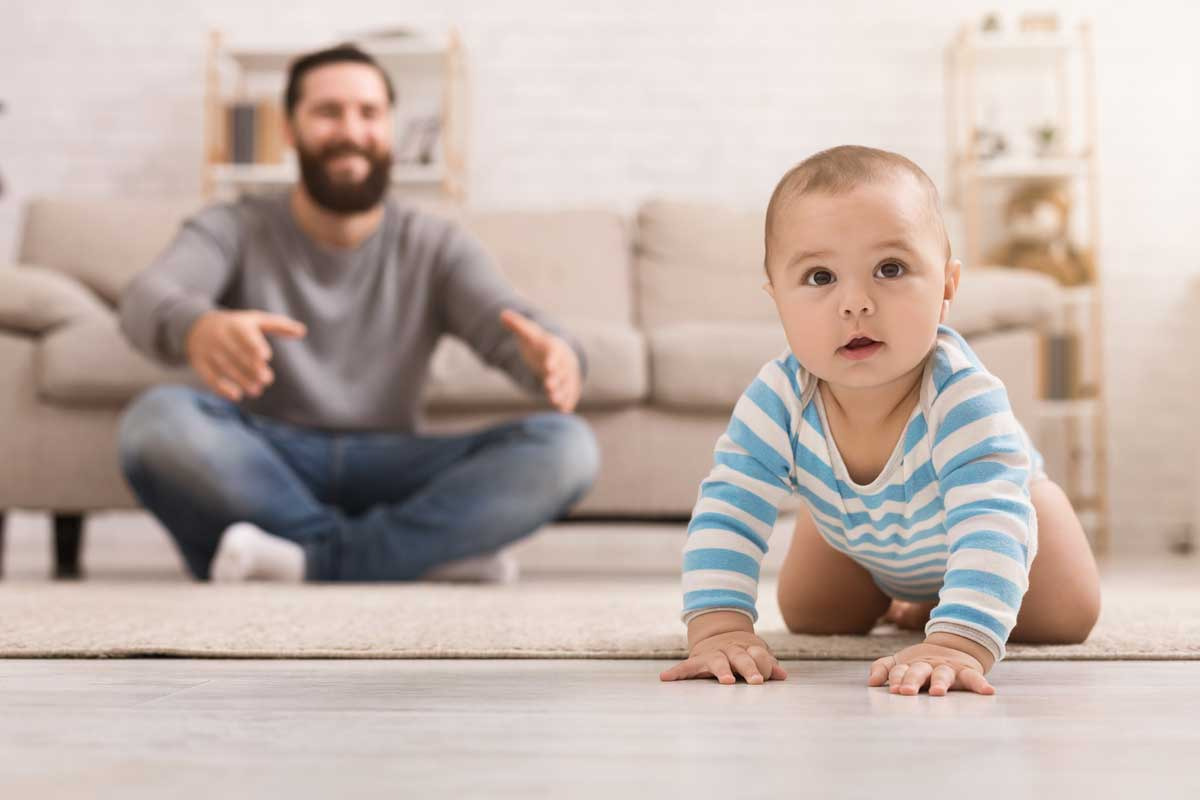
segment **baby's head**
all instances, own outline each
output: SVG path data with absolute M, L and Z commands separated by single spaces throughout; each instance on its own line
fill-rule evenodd
M 869 389 L 896 381 L 921 366 L 934 345 L 938 324 L 944 320 L 958 283 L 960 264 L 951 255 L 937 192 L 931 180 L 916 164 L 897 154 L 865 147 L 841 146 L 817 153 L 787 172 L 776 187 L 768 205 L 765 228 L 767 291 L 775 301 L 792 353 L 809 372 L 834 386 Z

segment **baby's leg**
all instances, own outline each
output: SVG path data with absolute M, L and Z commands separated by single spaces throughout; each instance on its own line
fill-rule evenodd
M 1081 525 L 1065 493 L 1051 480 L 1038 480 L 1031 485 L 1030 491 L 1038 522 L 1038 550 L 1031 568 L 1029 582 L 1010 641 L 1032 643 L 1076 643 L 1084 641 L 1092 630 L 1100 611 L 1100 582 L 1096 563 Z
M 784 620 L 791 632 L 813 634 L 867 634 L 889 606 L 890 600 L 875 584 L 867 571 L 847 556 L 833 549 L 820 535 L 808 511 L 800 507 L 793 539 L 780 571 L 778 590 L 778 599 Z

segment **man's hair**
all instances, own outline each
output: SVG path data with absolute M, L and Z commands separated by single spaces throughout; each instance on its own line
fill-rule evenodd
M 386 88 L 389 106 L 395 103 L 395 90 L 390 78 L 386 72 L 374 58 L 351 43 L 344 43 L 332 47 L 300 56 L 290 64 L 288 78 L 284 94 L 284 104 L 287 116 L 291 117 L 300 99 L 303 76 L 313 69 L 330 64 L 347 62 L 365 64 L 377 70 Z
M 859 186 L 899 174 L 909 174 L 915 178 L 928 195 L 929 210 L 946 243 L 946 257 L 950 258 L 950 246 L 942 216 L 939 195 L 933 182 L 917 164 L 901 155 L 884 150 L 854 145 L 844 145 L 818 152 L 791 168 L 781 179 L 773 191 L 767 208 L 765 226 L 765 241 L 768 252 L 775 219 L 789 203 L 806 194 L 821 193 L 836 195 L 848 192 Z

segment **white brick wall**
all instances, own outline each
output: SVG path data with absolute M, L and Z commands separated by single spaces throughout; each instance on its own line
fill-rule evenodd
M 0 261 L 15 251 L 21 201 L 41 193 L 164 195 L 197 192 L 200 178 L 203 59 L 207 30 L 219 26 L 235 40 L 307 39 L 376 25 L 407 24 L 433 30 L 456 24 L 465 39 L 473 91 L 470 194 L 480 206 L 604 205 L 629 211 L 651 194 L 710 199 L 746 206 L 761 206 L 778 175 L 791 163 L 822 147 L 853 141 L 902 151 L 923 165 L 940 184 L 945 167 L 941 51 L 960 21 L 1002 5 L 994 2 L 837 3 L 575 2 L 512 0 L 503 3 L 297 0 L 286 5 L 225 0 L 190 3 L 54 1 L 29 4 L 7 0 L 0 9 L 0 95 L 9 109 L 0 119 L 0 166 L 10 191 L 0 202 Z M 1106 274 L 1115 534 L 1122 549 L 1158 548 L 1167 530 L 1191 519 L 1194 503 L 1196 354 L 1197 256 L 1193 241 L 1200 204 L 1197 123 L 1198 60 L 1191 41 L 1200 13 L 1187 3 L 1079 4 L 1041 2 L 1034 5 L 1085 14 L 1096 21 L 1101 120 L 1103 265 Z

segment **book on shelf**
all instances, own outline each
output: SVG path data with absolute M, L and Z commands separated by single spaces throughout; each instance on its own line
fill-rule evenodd
M 1054 333 L 1046 336 L 1044 342 L 1043 362 L 1044 368 L 1044 398 L 1049 399 L 1070 399 L 1080 397 L 1082 384 L 1079 367 L 1081 354 L 1079 337 L 1072 333 Z
M 283 162 L 286 149 L 283 128 L 283 111 L 281 103 L 275 100 L 262 99 L 233 101 L 226 105 L 223 143 L 220 149 L 220 161 L 236 164 L 278 164 Z

